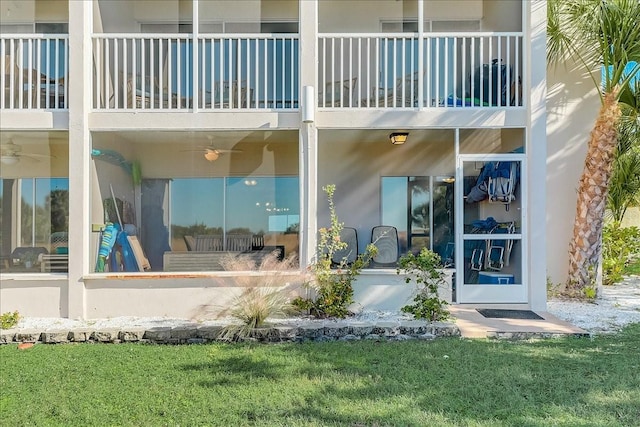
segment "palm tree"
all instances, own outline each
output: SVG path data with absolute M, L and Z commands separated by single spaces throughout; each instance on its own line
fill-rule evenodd
M 618 142 L 608 196 L 608 209 L 614 221 L 621 222 L 627 209 L 632 206 L 640 206 L 640 80 L 636 80 L 635 85 L 631 85 L 621 96 L 622 117 L 618 129 Z
M 602 231 L 608 195 L 608 188 L 618 142 L 618 126 L 621 117 L 620 100 L 621 89 L 627 88 L 631 77 L 640 71 L 640 2 L 636 0 L 548 0 L 547 45 L 547 59 L 550 64 L 559 64 L 570 58 L 577 62 L 589 73 L 594 84 L 599 89 L 602 105 L 589 138 L 586 160 L 579 184 L 576 214 L 572 238 L 569 249 L 569 273 L 565 291 L 568 296 L 584 297 L 584 289 L 592 284 L 593 274 L 596 270 L 601 250 Z M 625 67 L 632 61 L 637 62 L 630 73 L 625 73 Z M 603 79 L 599 78 L 601 68 L 604 72 Z

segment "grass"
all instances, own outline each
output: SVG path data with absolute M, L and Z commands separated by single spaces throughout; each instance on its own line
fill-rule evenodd
M 100 426 L 107 425 L 130 426 L 178 425 L 237 426 L 515 426 L 636 426 L 640 415 L 640 323 L 616 335 L 586 339 L 572 338 L 531 342 L 503 342 L 483 340 L 440 339 L 430 342 L 372 342 L 264 345 L 259 344 L 168 346 L 136 344 L 105 345 L 93 344 L 37 345 L 29 350 L 18 350 L 15 345 L 0 345 L 0 419 L 3 425 Z
M 635 260 L 625 267 L 624 275 L 640 275 L 640 257 L 636 257 Z

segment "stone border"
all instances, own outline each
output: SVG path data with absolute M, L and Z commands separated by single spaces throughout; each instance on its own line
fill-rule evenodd
M 535 332 L 520 332 L 498 331 L 488 331 L 486 337 L 487 339 L 502 340 L 527 340 L 550 339 L 564 338 L 568 337 L 585 338 L 591 338 L 592 334 L 588 332 Z
M 311 323 L 296 325 L 281 324 L 263 328 L 255 329 L 245 341 L 272 343 L 279 342 L 317 342 L 371 340 L 387 341 L 385 340 L 401 341 L 415 339 L 430 340 L 440 337 L 461 337 L 460 329 L 454 323 L 414 321 L 395 322 L 358 323 L 335 325 L 324 323 Z M 11 329 L 0 331 L 0 344 L 27 342 L 40 342 L 50 344 L 86 342 L 101 343 L 113 343 L 134 342 L 164 344 L 198 344 L 228 341 L 221 338 L 224 327 L 207 325 L 192 324 L 173 327 L 156 327 L 152 328 L 134 327 L 126 327 L 115 329 L 93 329 L 89 328 L 68 330 L 64 329 L 49 329 L 44 331 Z

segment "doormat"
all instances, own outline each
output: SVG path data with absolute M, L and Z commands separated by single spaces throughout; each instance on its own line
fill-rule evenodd
M 526 319 L 545 320 L 540 316 L 533 311 L 525 310 L 519 310 L 497 309 L 477 309 L 476 311 L 486 318 L 495 318 L 518 319 Z

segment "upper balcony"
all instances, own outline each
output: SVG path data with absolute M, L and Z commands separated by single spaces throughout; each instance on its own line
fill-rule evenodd
M 94 108 L 100 110 L 222 110 L 297 109 L 299 104 L 298 34 L 220 35 L 210 34 L 197 36 L 197 58 L 192 37 L 184 34 L 119 35 L 94 35 L 95 80 Z M 519 33 L 427 33 L 422 40 L 415 34 L 398 33 L 389 35 L 373 34 L 358 35 L 338 34 L 321 34 L 318 39 L 319 61 L 317 74 L 318 108 L 328 108 L 509 107 L 522 105 L 521 83 L 523 79 L 523 36 Z
M 0 102 L 0 109 L 17 111 L 24 110 L 66 110 L 68 106 L 68 68 L 69 60 L 68 37 L 68 0 L 23 0 L 1 2 L 0 13 L 0 66 L 4 71 L 0 76 L 0 82 L 3 92 Z
M 523 37 L 521 33 L 500 32 L 496 33 L 427 33 L 421 38 L 416 34 L 399 33 L 387 34 L 320 34 L 319 39 L 319 66 L 318 70 L 319 108 L 403 108 L 518 107 L 523 105 L 522 88 L 523 72 Z
M 524 106 L 522 91 L 528 57 L 522 29 L 522 2 L 498 2 L 491 0 L 460 0 L 454 8 L 450 3 L 424 0 L 420 8 L 417 0 L 379 0 L 375 9 L 358 0 L 319 1 L 317 13 L 317 66 L 300 63 L 301 25 L 310 25 L 314 21 L 300 20 L 299 1 L 242 0 L 231 3 L 214 0 L 200 0 L 196 3 L 186 0 L 141 1 L 97 0 L 94 5 L 92 108 L 96 111 L 297 111 L 300 103 L 300 73 L 314 74 L 317 106 L 320 111 L 382 109 L 514 108 Z M 66 109 L 68 96 L 68 34 L 14 34 L 3 30 L 0 56 L 5 72 L 0 78 L 4 91 L 0 109 Z M 43 0 L 26 0 L 42 13 L 33 15 L 35 32 L 46 11 Z M 68 6 L 66 1 L 54 0 L 62 6 Z

